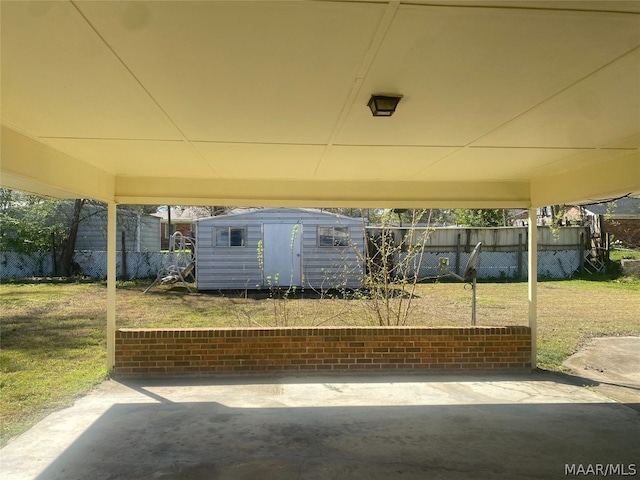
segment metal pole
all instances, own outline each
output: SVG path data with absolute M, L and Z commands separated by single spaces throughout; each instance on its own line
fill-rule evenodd
M 536 208 L 529 208 L 529 215 L 528 242 L 528 286 L 529 326 L 531 330 L 531 359 L 532 369 L 537 368 L 537 213 Z
M 472 281 L 472 318 L 471 325 L 474 326 L 476 325 L 476 280 L 475 275 Z
M 116 203 L 109 203 L 107 209 L 107 366 L 107 371 L 111 373 L 115 365 L 115 335 L 116 313 L 116 241 L 117 237 L 116 232 Z
M 169 205 L 168 204 L 167 209 L 168 219 L 166 235 L 169 239 L 171 242 L 172 229 L 171 210 L 171 206 Z

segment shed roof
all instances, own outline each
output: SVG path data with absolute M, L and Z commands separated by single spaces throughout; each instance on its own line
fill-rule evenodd
M 2 162 L 0 169 L 2 186 L 62 197 L 92 197 L 106 202 L 198 205 L 389 207 L 522 207 L 582 202 L 640 192 L 640 2 L 621 0 L 550 1 L 384 0 L 362 1 L 240 2 L 121 1 L 2 2 Z M 397 112 L 390 118 L 373 117 L 366 106 L 371 94 L 402 94 Z
M 291 214 L 299 215 L 301 218 L 314 216 L 315 218 L 324 217 L 339 220 L 345 223 L 354 223 L 363 224 L 363 218 L 356 218 L 330 212 L 326 212 L 319 209 L 299 208 L 256 208 L 252 209 L 248 209 L 235 211 L 227 214 L 198 219 L 197 222 L 223 222 L 232 219 L 241 219 L 262 218 L 270 216 L 276 216 L 279 214 L 288 214 L 289 219 Z

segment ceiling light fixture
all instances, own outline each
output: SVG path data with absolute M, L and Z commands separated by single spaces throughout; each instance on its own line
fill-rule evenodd
M 367 105 L 370 109 L 374 117 L 375 116 L 384 116 L 388 117 L 392 115 L 395 111 L 398 104 L 402 96 L 396 95 L 372 95 Z

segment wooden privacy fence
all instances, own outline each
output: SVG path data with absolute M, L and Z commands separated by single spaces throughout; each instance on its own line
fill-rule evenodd
M 419 278 L 435 277 L 441 274 L 438 267 L 440 258 L 449 257 L 449 268 L 457 274 L 461 274 L 475 245 L 482 241 L 482 248 L 476 268 L 480 279 L 500 279 L 505 278 L 521 280 L 527 279 L 528 260 L 527 227 L 467 228 L 436 228 L 418 227 L 414 229 L 395 227 L 385 233 L 392 236 L 396 245 L 402 245 L 401 250 L 395 253 L 394 264 L 406 263 L 410 274 L 419 268 Z M 591 235 L 588 227 L 566 227 L 553 229 L 549 227 L 538 227 L 538 276 L 549 278 L 567 278 L 584 268 L 586 258 L 591 255 Z M 370 240 L 382 235 L 382 229 L 370 226 L 367 231 Z M 422 245 L 424 240 L 424 249 L 411 250 L 408 245 Z

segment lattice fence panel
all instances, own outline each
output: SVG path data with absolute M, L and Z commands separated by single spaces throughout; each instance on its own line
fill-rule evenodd
M 83 275 L 96 278 L 106 278 L 107 272 L 106 252 L 85 250 L 86 251 L 75 251 L 74 260 L 78 265 Z M 121 263 L 121 256 L 119 252 L 116 255 L 117 267 L 118 271 Z
M 0 252 L 0 280 L 34 277 L 45 277 L 55 275 L 51 254 L 47 252 L 30 254 L 24 254 L 13 252 Z M 126 277 L 130 279 L 155 277 L 167 259 L 168 254 L 157 252 L 127 252 L 126 256 L 127 268 Z M 76 251 L 74 255 L 74 261 L 77 265 L 82 275 L 95 278 L 106 278 L 107 272 L 107 253 L 103 251 Z M 121 252 L 117 252 L 116 256 L 117 262 L 117 274 L 120 279 L 123 275 L 123 265 Z
M 527 278 L 528 260 L 526 251 L 520 252 L 515 251 L 509 252 L 501 251 L 493 252 L 481 251 L 476 266 L 479 279 L 489 280 L 494 279 L 502 279 L 523 280 Z M 580 267 L 580 254 L 578 250 L 545 250 L 538 252 L 538 276 L 544 278 L 570 278 Z M 409 274 L 413 274 L 419 262 L 419 278 L 424 279 L 442 276 L 439 266 L 440 257 L 449 257 L 449 269 L 462 275 L 471 253 L 461 252 L 459 256 L 459 265 L 456 269 L 456 251 L 452 252 L 424 252 L 421 263 L 416 255 L 409 262 Z M 407 255 L 403 253 L 400 258 L 403 262 Z
M 53 275 L 53 261 L 50 253 L 46 252 L 40 252 L 32 254 L 23 254 L 15 252 L 0 252 L 0 278 L 4 280 L 15 278 L 21 278 L 39 276 L 49 276 Z
M 537 268 L 539 277 L 546 278 L 553 278 L 558 279 L 571 277 L 579 268 L 580 260 L 579 252 L 575 250 L 547 250 L 538 252 L 538 264 Z M 528 265 L 527 259 L 525 257 L 525 264 Z
M 168 254 L 156 252 L 127 252 L 126 257 L 127 277 L 128 279 L 156 277 L 158 271 L 162 266 L 164 257 Z M 79 266 L 84 275 L 97 278 L 106 278 L 107 272 L 107 252 L 101 251 L 79 251 L 75 253 L 74 260 Z M 121 278 L 124 274 L 122 253 L 118 251 L 116 255 L 117 271 L 117 276 Z
M 127 254 L 127 276 L 130 278 L 145 278 L 156 277 L 157 273 L 162 267 L 164 262 L 166 262 L 165 257 L 169 254 L 154 252 L 131 252 Z
M 479 279 L 526 279 L 528 265 L 527 252 L 495 252 L 481 251 L 476 267 Z M 0 252 L 0 279 L 21 278 L 39 276 L 52 276 L 54 272 L 51 254 L 47 252 L 28 255 L 11 252 Z M 538 254 L 538 276 L 545 278 L 569 278 L 579 269 L 581 252 L 577 250 L 540 250 Z M 153 278 L 162 267 L 179 260 L 167 253 L 151 252 L 127 252 L 127 278 Z M 442 275 L 438 267 L 440 258 L 449 257 L 449 269 L 462 274 L 471 253 L 461 252 L 459 256 L 459 265 L 456 270 L 456 252 L 427 252 L 422 255 L 421 263 L 417 256 L 410 261 L 409 270 L 410 275 L 419 266 L 419 277 L 423 279 L 434 278 Z M 83 275 L 96 278 L 106 278 L 106 251 L 76 251 L 74 259 Z M 120 279 L 123 275 L 122 252 L 117 252 L 117 274 Z M 400 259 L 404 259 L 406 254 L 402 253 Z M 589 252 L 585 250 L 584 257 L 588 256 Z

